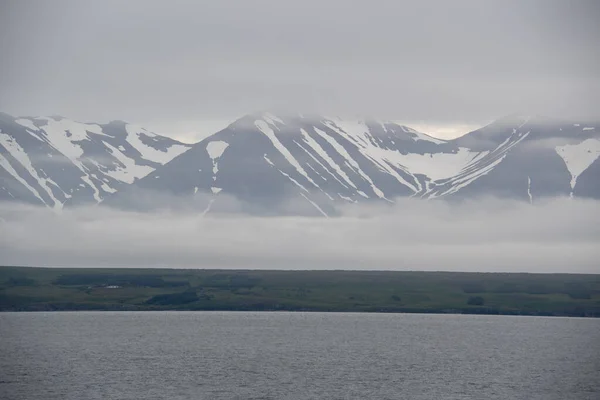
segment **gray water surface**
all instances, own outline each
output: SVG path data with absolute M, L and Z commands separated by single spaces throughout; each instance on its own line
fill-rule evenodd
M 52 313 L 0 313 L 0 399 L 362 399 L 600 399 L 600 319 L 446 315 L 325 313 L 178 312 L 56 312 Z

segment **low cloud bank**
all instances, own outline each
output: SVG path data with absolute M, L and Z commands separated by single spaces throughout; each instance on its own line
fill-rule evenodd
M 253 217 L 237 215 L 203 216 L 199 213 L 166 211 L 146 213 L 123 211 L 95 206 L 65 210 L 59 215 L 46 209 L 4 204 L 0 205 L 0 265 L 92 267 L 254 268 L 265 269 L 352 269 L 542 272 L 600 273 L 600 201 L 562 198 L 550 200 L 534 205 L 495 199 L 483 199 L 455 204 L 445 202 L 402 199 L 390 206 L 348 206 L 342 210 L 342 216 L 334 218 L 288 217 Z

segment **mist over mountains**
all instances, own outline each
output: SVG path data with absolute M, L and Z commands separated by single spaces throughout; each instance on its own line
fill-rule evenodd
M 503 117 L 484 127 L 453 140 L 442 140 L 393 122 L 370 119 L 355 120 L 298 114 L 279 115 L 263 112 L 244 116 L 222 130 L 193 145 L 185 144 L 121 121 L 113 121 L 107 124 L 80 123 L 61 117 L 14 117 L 0 114 L 0 201 L 19 202 L 58 209 L 81 205 L 100 204 L 134 211 L 183 208 L 204 214 L 239 212 L 254 215 L 338 216 L 340 207 L 349 204 L 394 203 L 400 198 L 439 199 L 458 201 L 483 197 L 496 197 L 532 203 L 552 197 L 600 198 L 600 133 L 596 124 L 580 121 L 564 121 L 537 116 L 515 115 Z
M 61 117 L 16 117 L 0 114 L 0 260 L 4 265 L 226 268 L 308 269 L 404 269 L 468 271 L 597 272 L 600 204 L 600 133 L 593 122 L 555 120 L 538 116 L 510 115 L 454 140 L 442 140 L 397 123 L 371 119 L 355 120 L 299 114 L 277 115 L 268 112 L 246 115 L 196 144 L 185 144 L 118 120 L 105 124 L 81 123 Z

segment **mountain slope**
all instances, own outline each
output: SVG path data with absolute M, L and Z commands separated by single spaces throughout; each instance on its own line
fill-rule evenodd
M 429 199 L 468 199 L 485 195 L 533 202 L 544 197 L 569 196 L 600 198 L 600 133 L 595 124 L 558 121 L 540 117 L 514 115 L 503 118 L 455 140 L 444 141 L 392 122 L 369 120 L 347 120 L 308 115 L 276 116 L 268 112 L 244 116 L 221 131 L 194 145 L 187 145 L 120 121 L 102 125 L 76 122 L 60 117 L 16 118 L 0 113 L 0 201 L 22 201 L 58 209 L 68 205 L 95 203 L 138 209 L 194 207 L 198 212 L 236 211 L 262 215 L 335 215 L 339 205 L 368 202 L 391 203 L 402 197 Z
M 144 206 L 193 205 L 203 212 L 234 209 L 263 214 L 289 214 L 328 215 L 334 213 L 338 204 L 372 201 L 393 202 L 397 197 L 440 198 L 460 198 L 487 195 L 515 198 L 531 201 L 538 197 L 582 194 L 599 198 L 598 175 L 590 176 L 587 171 L 597 169 L 599 136 L 595 127 L 563 123 L 539 118 L 511 116 L 455 140 L 443 141 L 391 122 L 365 121 L 352 121 L 314 116 L 277 116 L 267 113 L 244 116 L 225 129 L 194 145 L 191 149 L 106 201 L 110 205 L 140 206 L 140 199 L 153 199 Z
M 119 121 L 103 125 L 77 122 L 61 117 L 26 117 L 16 118 L 0 113 L 0 201 L 21 201 L 60 209 L 66 204 L 98 203 L 111 194 L 143 177 L 187 150 L 191 146 L 149 132 L 142 128 Z
M 600 175 L 591 176 L 580 181 L 579 176 L 598 167 L 600 152 L 600 130 L 592 124 L 582 124 L 552 120 L 540 117 L 513 117 L 499 120 L 493 124 L 456 140 L 457 144 L 475 148 L 486 143 L 496 143 L 506 137 L 514 137 L 520 131 L 527 135 L 520 143 L 509 151 L 502 162 L 497 165 L 486 177 L 475 182 L 457 193 L 457 197 L 467 198 L 477 196 L 493 196 L 515 198 L 531 202 L 538 198 L 561 196 L 574 196 L 600 198 L 598 183 Z
M 282 213 L 289 199 L 294 199 L 297 207 L 301 204 L 307 206 L 306 212 L 324 214 L 337 202 L 356 202 L 362 199 L 378 199 L 390 202 L 394 197 L 411 195 L 418 184 L 410 174 L 385 160 L 385 148 L 402 148 L 412 152 L 425 152 L 438 148 L 453 151 L 446 143 L 398 125 L 326 120 L 303 116 L 279 117 L 267 113 L 243 117 L 225 129 L 193 146 L 191 150 L 136 184 L 127 193 L 137 190 L 157 192 L 206 199 L 208 193 L 211 200 L 224 194 L 239 200 L 245 211 Z M 126 196 L 122 194 L 107 202 L 113 204 Z M 137 193 L 129 199 L 132 206 L 138 199 Z

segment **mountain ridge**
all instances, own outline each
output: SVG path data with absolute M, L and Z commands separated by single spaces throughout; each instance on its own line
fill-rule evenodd
M 46 142 L 73 164 L 87 194 L 73 199 L 63 196 L 67 205 L 95 203 L 129 209 L 151 209 L 165 207 L 191 207 L 201 213 L 246 212 L 253 214 L 334 215 L 339 205 L 377 201 L 391 203 L 397 198 L 408 197 L 424 199 L 461 199 L 490 196 L 533 202 L 543 197 L 564 196 L 600 198 L 600 132 L 595 126 L 534 115 L 514 114 L 500 118 L 481 128 L 454 139 L 444 140 L 391 121 L 368 119 L 353 120 L 296 113 L 279 116 L 268 111 L 244 115 L 226 127 L 194 144 L 184 144 L 122 121 L 112 121 L 107 124 L 78 123 L 61 117 L 15 118 L 0 113 L 1 176 L 3 180 L 0 195 L 17 170 L 8 171 L 6 167 L 17 165 L 15 143 L 36 140 Z M 45 184 L 50 194 L 56 195 L 52 182 L 63 172 L 57 171 L 45 177 L 46 169 L 39 166 L 37 181 Z M 36 156 L 35 145 L 21 151 Z M 57 202 L 41 201 L 49 207 Z M 78 191 L 70 184 L 65 189 Z M 49 131 L 54 138 L 47 141 Z
M 369 120 L 352 121 L 302 115 L 284 116 L 263 113 L 244 116 L 222 130 L 196 144 L 188 151 L 133 185 L 136 189 L 188 198 L 192 204 L 194 196 L 203 198 L 195 204 L 202 212 L 215 211 L 219 196 L 228 195 L 245 203 L 247 212 L 261 207 L 264 214 L 291 198 L 310 204 L 314 214 L 329 214 L 338 202 L 355 203 L 374 200 L 389 202 L 398 197 L 437 198 L 458 198 L 490 195 L 513 198 L 531 202 L 534 198 L 577 195 L 586 192 L 575 188 L 579 176 L 584 177 L 589 196 L 598 198 L 597 179 L 583 175 L 597 161 L 599 137 L 596 128 L 526 116 L 516 119 L 503 119 L 456 139 L 439 140 L 399 124 Z M 570 146 L 592 156 L 580 171 L 570 172 L 573 154 L 561 154 L 559 150 Z M 112 206 L 132 188 L 128 187 L 124 192 L 108 200 Z M 561 142 L 553 147 L 538 146 L 551 139 Z M 212 146 L 220 150 L 214 154 Z
M 158 135 L 137 126 L 114 120 L 106 124 L 82 123 L 58 116 L 44 117 L 13 117 L 4 113 L 0 115 L 0 200 L 21 200 L 29 203 L 45 205 L 58 210 L 66 204 L 98 203 L 127 184 L 133 183 L 189 148 L 190 146 L 169 138 Z

